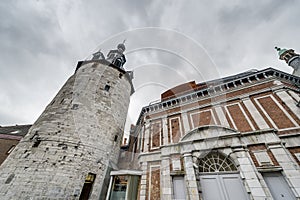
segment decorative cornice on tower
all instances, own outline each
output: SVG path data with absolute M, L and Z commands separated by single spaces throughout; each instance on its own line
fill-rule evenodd
M 275 48 L 278 52 L 279 58 L 280 60 L 284 60 L 287 64 L 293 68 L 294 68 L 293 75 L 300 76 L 300 58 L 299 54 L 295 53 L 296 52 L 292 49 L 286 50 L 288 49 L 282 49 L 278 47 L 275 47 Z
M 123 65 L 125 64 L 126 60 L 125 55 L 123 53 L 126 49 L 124 44 L 125 43 L 125 39 L 123 42 L 123 43 L 121 43 L 117 45 L 117 49 L 109 51 L 109 52 L 107 56 L 106 60 L 112 64 L 113 65 L 122 69 L 123 69 Z

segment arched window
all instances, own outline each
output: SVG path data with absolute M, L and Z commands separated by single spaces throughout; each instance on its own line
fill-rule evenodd
M 199 168 L 198 169 L 200 173 L 203 172 L 220 172 L 233 171 L 237 171 L 237 169 L 235 165 L 231 159 L 227 157 L 224 156 L 224 155 L 217 152 L 211 152 L 203 158 L 199 158 L 198 161 L 199 162 L 198 164 Z

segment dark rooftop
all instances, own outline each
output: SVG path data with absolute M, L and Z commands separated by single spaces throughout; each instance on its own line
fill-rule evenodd
M 6 134 L 20 136 L 25 136 L 30 128 L 31 128 L 32 125 L 16 125 L 14 126 L 0 126 L 0 134 Z

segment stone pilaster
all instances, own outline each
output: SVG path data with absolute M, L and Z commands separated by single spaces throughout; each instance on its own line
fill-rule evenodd
M 163 117 L 165 118 L 162 118 L 162 128 L 163 140 L 163 144 L 166 145 L 168 144 L 168 126 L 167 128 L 168 124 L 167 117 Z
M 149 151 L 149 147 L 150 143 L 149 145 L 150 140 L 149 142 L 150 132 L 150 124 L 149 122 L 145 124 L 145 128 L 144 141 L 144 152 L 148 152 Z
M 222 126 L 226 127 L 230 127 L 225 115 L 221 107 L 219 106 L 221 105 L 215 105 L 214 108 L 216 112 Z
M 184 159 L 184 163 L 185 171 L 186 175 L 185 176 L 186 185 L 188 193 L 187 194 L 188 198 L 186 199 L 193 200 L 199 200 L 199 196 L 197 184 L 196 179 L 196 175 L 193 166 L 192 154 L 190 153 L 186 153 L 183 155 Z
M 255 200 L 259 200 L 272 199 L 269 195 L 266 194 L 265 190 L 267 190 L 266 185 L 262 185 L 260 180 L 262 180 L 262 177 L 259 178 L 258 175 L 259 174 L 256 168 L 252 162 L 251 163 L 251 158 L 248 152 L 247 152 L 242 148 L 235 148 L 232 157 L 235 157 L 239 165 L 239 168 L 242 180 L 244 180 L 246 184 L 246 188 L 247 192 L 251 194 L 253 199 Z
M 140 200 L 146 200 L 146 191 L 147 175 L 147 162 L 143 162 L 142 165 L 141 169 L 142 171 L 141 181 L 140 188 Z
M 284 173 L 282 174 L 285 175 L 287 180 L 288 180 L 289 184 L 295 195 L 297 197 L 300 199 L 300 171 L 299 167 L 292 157 L 291 156 L 287 149 L 286 149 L 280 144 L 268 144 L 268 146 L 271 151 L 279 164 L 282 168 Z
M 170 174 L 170 159 L 167 155 L 167 157 L 162 157 L 161 164 L 161 199 L 164 200 L 172 200 L 172 180 Z
M 183 125 L 184 131 L 185 132 L 181 135 L 183 136 L 189 132 L 191 130 L 190 125 L 188 120 L 188 116 L 187 112 L 183 112 L 181 113 Z
M 270 127 L 268 125 L 265 121 L 261 115 L 252 102 L 249 98 L 245 98 L 244 100 L 243 98 L 243 102 L 247 109 L 250 113 L 255 122 L 259 128 L 260 129 L 266 129 Z

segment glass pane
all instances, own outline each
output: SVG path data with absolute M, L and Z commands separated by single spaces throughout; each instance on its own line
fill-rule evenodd
M 111 194 L 110 196 L 110 200 L 125 200 L 126 196 L 127 184 L 128 180 L 128 176 L 114 176 L 114 181 Z

